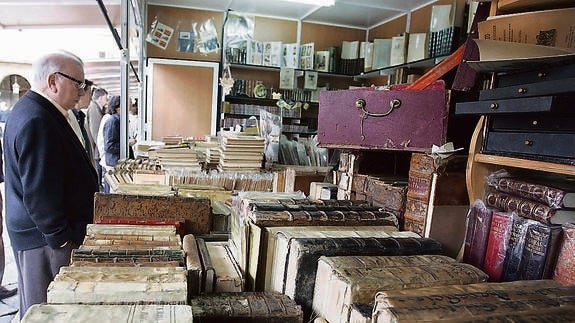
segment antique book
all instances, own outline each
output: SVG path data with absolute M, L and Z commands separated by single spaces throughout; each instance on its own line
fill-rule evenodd
M 162 266 L 185 267 L 185 252 L 181 249 L 116 249 L 80 249 L 72 249 L 71 258 L 71 266 L 148 266 L 152 267 L 157 266 Z
M 477 200 L 472 205 L 467 215 L 466 234 L 464 244 L 464 252 L 462 260 L 464 262 L 473 265 L 478 268 L 483 268 L 487 243 L 491 224 L 492 210 L 488 209 L 481 200 Z
M 200 294 L 201 290 L 202 277 L 203 273 L 203 269 L 198 247 L 196 239 L 192 234 L 189 234 L 184 236 L 182 244 L 182 247 L 185 253 L 186 261 L 186 267 L 188 274 L 188 301 L 192 295 L 196 295 Z
M 546 225 L 536 221 L 529 225 L 525 236 L 525 240 L 522 252 L 522 256 L 518 271 L 519 273 L 519 279 L 525 280 L 548 279 L 552 278 L 553 272 L 557 259 L 560 240 L 562 233 L 562 229 L 560 225 Z
M 205 295 L 194 297 L 191 301 L 192 312 L 194 321 L 210 323 L 231 322 L 250 322 L 254 323 L 267 322 L 303 323 L 303 316 L 301 307 L 291 299 L 285 295 L 277 293 L 261 292 L 243 292 L 241 293 L 228 293 Z
M 503 270 L 503 265 L 509 244 L 509 239 L 511 234 L 513 222 L 513 214 L 504 212 L 493 211 L 490 229 L 486 248 L 486 252 L 483 269 L 490 277 L 490 281 L 495 282 L 500 282 Z
M 215 268 L 205 240 L 202 238 L 196 238 L 199 253 L 202 264 L 202 274 L 201 293 L 212 293 L 214 290 L 214 285 L 216 277 Z
M 360 45 L 359 41 L 342 41 L 341 52 L 341 59 L 355 59 L 359 58 L 359 45 Z
M 80 249 L 181 249 L 181 239 L 176 231 L 176 227 L 171 225 L 147 225 L 105 224 L 88 224 L 86 235 Z
M 373 301 L 374 295 L 378 292 L 388 290 L 405 289 L 456 284 L 465 284 L 485 282 L 488 276 L 479 269 L 471 265 L 457 262 L 453 259 L 445 256 L 435 255 L 421 255 L 417 256 L 371 256 L 321 257 L 318 262 L 313 301 L 314 314 L 318 314 L 330 322 L 348 322 L 351 314 L 351 304 L 356 303 L 367 304 Z M 349 258 L 355 258 L 352 262 Z
M 407 51 L 407 55 L 406 62 L 411 62 L 421 60 L 427 58 L 428 52 L 428 44 L 427 37 L 428 33 L 410 33 L 408 42 Z
M 544 184 L 532 182 L 512 177 L 504 177 L 490 176 L 486 178 L 487 185 L 494 187 L 497 191 L 522 197 L 542 203 L 552 208 L 571 207 L 575 206 L 575 192 L 568 192 L 563 189 L 554 187 Z
M 270 41 L 263 43 L 263 65 L 266 66 L 281 67 L 282 49 L 282 41 Z
M 406 179 L 399 179 L 395 178 L 389 179 L 355 173 L 352 179 L 351 188 L 352 193 L 355 193 L 356 199 L 367 201 L 375 206 L 382 207 L 388 211 L 396 211 L 398 216 L 403 213 L 405 206 L 406 195 L 408 188 Z
M 115 194 L 106 194 L 97 192 L 94 197 L 94 223 L 99 223 L 107 218 L 128 218 L 150 220 L 179 220 L 184 219 L 184 233 L 201 234 L 209 234 L 211 226 L 211 215 L 210 200 L 205 198 L 166 196 L 146 196 Z
M 97 304 L 93 305 L 83 304 L 35 304 L 30 307 L 22 318 L 20 322 L 33 323 L 81 322 L 104 322 L 127 323 L 176 323 L 189 321 L 192 316 L 192 307 L 188 305 L 151 305 L 147 304 L 135 305 L 111 305 Z
M 503 283 L 484 283 L 464 285 L 452 285 L 439 287 L 408 289 L 397 291 L 382 292 L 377 294 L 373 317 L 373 322 L 436 320 L 456 322 L 471 321 L 478 321 L 490 316 L 531 314 L 536 311 L 544 311 L 552 308 L 569 310 L 575 306 L 574 298 L 575 290 L 572 286 L 562 286 L 551 280 L 536 280 L 534 281 L 519 281 Z
M 409 36 L 410 35 L 406 33 L 401 35 L 392 37 L 390 56 L 390 65 L 392 66 L 405 64 L 406 62 L 407 44 Z
M 290 43 L 286 44 L 282 44 L 282 63 L 281 68 L 295 69 L 299 68 L 299 51 L 300 45 L 297 43 Z
M 185 268 L 157 267 L 153 268 L 145 267 L 137 268 L 115 267 L 66 267 L 61 268 L 47 289 L 47 302 L 53 304 L 62 303 L 107 304 L 187 304 L 187 280 Z
M 520 265 L 522 260 L 522 256 L 525 244 L 525 238 L 530 225 L 536 222 L 536 221 L 514 215 L 513 218 L 513 222 L 509 239 L 509 244 L 506 253 L 503 265 L 503 271 L 501 281 L 512 281 L 519 280 Z
M 553 279 L 563 284 L 572 286 L 575 285 L 575 224 L 567 223 L 562 226 L 564 232 L 558 252 L 558 257 L 553 275 Z
M 515 212 L 519 215 L 528 218 L 539 221 L 543 223 L 549 224 L 554 214 L 555 210 L 547 205 L 528 199 L 496 191 L 486 192 L 485 197 L 485 201 L 486 205 L 508 212 Z
M 441 249 L 441 244 L 432 239 L 420 238 L 398 238 L 392 237 L 402 232 L 390 232 L 391 237 L 381 238 L 294 238 L 289 241 L 289 251 L 287 256 L 283 277 L 283 293 L 292 298 L 301 305 L 306 318 L 311 313 L 317 266 L 317 261 L 320 256 L 367 255 L 405 255 L 428 254 L 438 254 Z
M 229 249 L 227 242 L 211 241 L 205 242 L 213 264 L 215 274 L 214 283 L 214 293 L 231 292 L 240 292 L 244 291 L 244 281 L 239 268 Z
M 391 38 L 385 39 L 377 39 L 377 38 L 373 40 L 373 69 L 379 69 L 386 68 L 390 66 L 391 44 L 392 40 Z
M 287 255 L 286 240 L 284 237 L 294 238 L 331 237 L 388 237 L 390 232 L 396 232 L 399 230 L 394 226 L 305 226 L 303 227 L 266 227 L 262 234 L 260 247 L 256 248 L 254 243 L 252 246 L 250 255 L 255 255 L 250 260 L 250 268 L 257 264 L 257 269 L 250 269 L 250 274 L 257 270 L 256 283 L 256 290 L 273 291 L 280 291 L 279 287 L 274 289 L 272 282 L 275 268 L 283 269 Z M 259 258 L 255 257 L 256 253 L 254 249 L 259 249 Z M 281 237 L 277 236 L 281 231 Z M 276 246 L 278 240 L 280 245 Z M 279 279 L 276 283 L 280 284 Z

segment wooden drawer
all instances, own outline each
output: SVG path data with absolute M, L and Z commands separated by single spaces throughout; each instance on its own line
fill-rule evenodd
M 499 87 L 494 89 L 484 90 L 480 91 L 479 99 L 480 101 L 487 100 L 511 98 L 519 98 L 539 96 L 563 94 L 568 93 L 575 93 L 575 78 L 566 78 L 563 79 L 548 81 L 504 87 Z
M 491 100 L 457 103 L 456 106 L 455 114 L 460 115 L 493 115 L 519 113 L 558 113 L 575 115 L 575 109 L 572 108 L 575 96 L 544 96 L 540 97 L 519 98 L 511 99 L 495 99 Z
M 508 154 L 520 156 L 531 156 L 541 160 L 546 157 L 562 159 L 571 159 L 575 160 L 575 134 L 571 133 L 543 133 L 521 132 L 509 132 L 489 131 L 485 137 L 483 152 L 485 153 Z
M 504 73 L 497 75 L 496 87 L 506 87 L 545 81 L 550 81 L 569 78 L 575 78 L 575 64 L 566 65 L 562 64 L 554 66 L 542 66 L 526 71 L 510 73 Z
M 575 116 L 560 116 L 545 114 L 525 114 L 523 115 L 512 115 L 498 116 L 490 119 L 489 126 L 492 131 L 516 131 L 539 132 L 558 132 L 575 133 Z

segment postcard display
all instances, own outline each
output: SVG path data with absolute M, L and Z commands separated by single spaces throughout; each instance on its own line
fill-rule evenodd
M 430 149 L 433 145 L 442 146 L 446 141 L 448 110 L 447 92 L 444 81 L 437 81 L 423 90 L 404 90 L 405 85 L 392 86 L 389 90 L 380 90 L 373 88 L 331 91 L 321 91 L 320 98 L 318 124 L 318 139 L 320 146 L 330 148 L 371 149 L 386 149 L 412 151 L 424 151 Z

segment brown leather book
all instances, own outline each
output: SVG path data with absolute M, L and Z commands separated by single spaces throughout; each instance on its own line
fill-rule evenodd
M 554 270 L 553 279 L 558 281 L 566 285 L 575 285 L 575 224 L 569 223 L 563 225 L 563 235 L 558 253 L 558 259 Z

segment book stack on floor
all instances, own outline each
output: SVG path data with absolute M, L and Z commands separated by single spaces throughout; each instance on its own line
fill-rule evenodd
M 564 266 L 557 267 L 558 258 L 569 261 L 572 251 L 563 247 L 569 244 L 569 236 L 572 219 L 557 216 L 564 206 L 570 205 L 572 193 L 534 180 L 512 176 L 505 172 L 498 171 L 489 175 L 486 180 L 490 188 L 486 191 L 484 201 L 475 201 L 470 210 L 468 216 L 466 239 L 463 261 L 483 269 L 490 277 L 490 281 L 496 282 L 503 281 L 549 279 L 556 277 L 565 277 L 566 271 L 574 272 Z M 573 284 L 574 280 L 562 279 Z
M 49 286 L 47 292 L 47 302 L 54 304 L 163 304 L 182 305 L 187 304 L 188 294 L 188 285 L 185 253 L 175 226 L 119 225 L 90 224 L 87 228 L 87 233 L 83 243 L 79 248 L 72 251 L 70 266 L 62 267 Z
M 242 134 L 226 131 L 222 131 L 220 141 L 220 161 L 218 169 L 222 171 L 256 171 L 261 170 L 265 145 L 265 141 L 263 137 L 243 133 Z
M 159 148 L 155 150 L 155 155 L 157 164 L 163 169 L 177 169 L 184 168 L 189 171 L 201 171 L 202 169 L 198 156 L 198 152 L 190 147 L 181 147 L 176 148 Z

